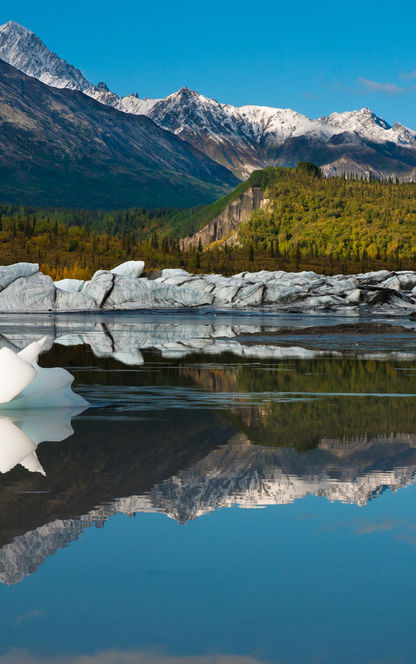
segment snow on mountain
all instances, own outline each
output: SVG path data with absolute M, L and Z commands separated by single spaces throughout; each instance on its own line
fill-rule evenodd
M 353 152 L 367 148 L 372 149 L 368 144 L 378 144 L 380 150 L 385 150 L 388 144 L 392 143 L 401 148 L 416 148 L 416 132 L 396 123 L 393 127 L 366 108 L 356 111 L 338 113 L 316 119 L 311 119 L 290 109 L 284 109 L 256 106 L 235 107 L 209 99 L 185 88 L 161 100 L 134 100 L 127 105 L 124 98 L 118 103 L 121 110 L 146 114 L 159 125 L 173 132 L 205 152 L 212 158 L 231 169 L 239 176 L 247 177 L 254 169 L 276 164 L 291 165 L 302 159 L 312 159 L 320 165 L 345 157 L 363 160 Z M 394 175 L 398 166 L 392 162 L 389 173 L 388 166 L 383 162 L 382 175 Z M 377 171 L 377 167 L 371 164 L 371 172 Z M 319 161 L 324 146 L 323 162 Z
M 251 105 L 236 107 L 210 99 L 185 87 L 161 99 L 140 98 L 133 94 L 121 98 L 109 90 L 105 84 L 92 85 L 80 71 L 51 52 L 34 33 L 12 21 L 0 27 L 0 57 L 19 70 L 53 87 L 77 89 L 103 103 L 130 114 L 146 115 L 162 127 L 171 131 L 231 170 L 239 177 L 247 177 L 253 170 L 275 164 L 291 165 L 300 160 L 313 160 L 320 166 L 328 166 L 326 173 L 339 173 L 337 167 L 331 169 L 331 163 L 344 159 L 347 168 L 350 159 L 359 165 L 352 172 L 379 173 L 384 177 L 397 175 L 405 179 L 413 179 L 413 170 L 416 166 L 416 132 L 397 123 L 392 126 L 367 108 L 311 119 L 292 110 Z M 392 144 L 396 149 L 395 153 L 388 147 Z
M 92 97 L 105 104 L 114 105 L 118 98 L 115 94 L 110 92 L 105 84 L 101 83 L 96 86 L 92 85 L 83 75 L 80 71 L 49 50 L 39 38 L 31 31 L 13 21 L 9 21 L 0 27 L 0 58 L 25 74 L 33 77 L 50 86 L 60 88 L 67 88 L 80 91 Z
M 340 113 L 334 113 L 327 117 L 323 117 L 319 119 L 323 125 L 329 127 L 336 133 L 348 131 L 359 135 L 373 141 L 380 142 L 391 141 L 409 147 L 416 146 L 416 132 L 405 127 L 397 122 L 392 127 L 384 120 L 376 115 L 369 109 L 365 107 L 358 111 L 352 111 Z

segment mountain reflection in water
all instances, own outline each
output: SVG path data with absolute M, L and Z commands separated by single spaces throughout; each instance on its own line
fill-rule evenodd
M 114 327 L 108 337 L 109 353 L 97 353 L 97 337 L 102 347 L 102 328 L 89 334 L 88 341 L 79 331 L 63 339 L 41 358 L 42 365 L 64 366 L 77 377 L 73 389 L 86 397 L 93 407 L 73 420 L 73 437 L 69 413 L 49 412 L 35 421 L 27 413 L 21 423 L 7 419 L 0 420 L 0 465 L 4 473 L 0 478 L 0 581 L 13 585 L 36 570 L 47 557 L 77 538 L 90 525 L 100 526 L 115 513 L 131 515 L 141 512 L 161 512 L 183 524 L 216 509 L 236 505 L 246 508 L 283 504 L 311 495 L 363 505 L 387 489 L 395 490 L 414 482 L 416 465 L 416 415 L 414 405 L 416 358 L 408 338 L 405 361 L 385 345 L 390 356 L 382 361 L 340 354 L 335 357 L 271 357 L 266 348 L 266 359 L 234 354 L 229 347 L 207 360 L 204 348 L 194 340 L 194 352 L 178 353 L 178 347 L 163 357 L 147 337 L 138 349 L 137 334 L 122 333 L 123 344 L 117 338 Z M 29 464 L 25 446 L 11 458 L 7 439 L 10 424 L 34 442 Z M 39 466 L 35 466 L 33 455 L 39 440 L 62 441 L 58 444 L 43 443 L 37 450 Z M 18 340 L 9 332 L 8 343 L 16 346 Z M 216 327 L 215 338 L 226 332 Z M 199 339 L 208 337 L 205 325 Z M 44 470 L 45 476 L 26 470 Z

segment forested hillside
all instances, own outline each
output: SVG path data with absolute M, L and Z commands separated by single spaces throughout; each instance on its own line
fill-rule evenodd
M 266 169 L 267 179 L 264 196 L 271 201 L 267 209 L 254 212 L 250 221 L 242 226 L 239 234 L 240 242 L 268 250 L 274 245 L 275 254 L 291 255 L 296 253 L 300 258 L 323 257 L 345 260 L 348 264 L 351 260 L 414 260 L 416 256 L 416 185 L 412 183 L 387 182 L 355 179 L 321 177 L 319 170 L 309 164 L 299 164 L 295 169 L 277 168 Z
M 294 270 L 311 269 L 328 273 L 365 271 L 372 269 L 416 269 L 416 184 L 322 177 L 320 171 L 311 164 L 299 164 L 294 168 L 270 168 L 256 172 L 227 196 L 206 207 L 180 210 L 164 209 L 147 210 L 142 208 L 115 211 L 23 208 L 16 206 L 0 206 L 0 265 L 20 260 L 39 262 L 44 270 L 58 277 L 67 276 L 87 277 L 96 269 L 112 265 L 128 258 L 145 259 L 148 269 L 167 267 L 183 267 L 191 271 L 214 271 L 230 274 L 243 270 L 278 269 Z M 180 252 L 178 238 L 194 232 L 211 221 L 250 185 L 262 187 L 267 204 L 265 209 L 254 212 L 249 221 L 241 225 L 236 238 L 225 238 L 203 250 L 201 246 L 187 252 Z

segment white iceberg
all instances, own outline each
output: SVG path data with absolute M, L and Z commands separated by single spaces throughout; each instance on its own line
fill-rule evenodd
M 17 354 L 8 347 L 0 349 L 0 409 L 14 409 L 80 407 L 89 406 L 87 401 L 72 391 L 71 386 L 74 378 L 69 372 L 62 368 L 41 368 L 37 363 L 38 357 L 47 338 L 46 337 L 32 343 Z

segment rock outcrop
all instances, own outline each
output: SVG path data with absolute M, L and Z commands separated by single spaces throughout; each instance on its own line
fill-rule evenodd
M 264 207 L 266 203 L 263 188 L 256 186 L 252 186 L 231 202 L 226 207 L 220 214 L 193 235 L 182 239 L 180 244 L 183 251 L 199 246 L 199 241 L 203 248 L 207 246 L 213 242 L 221 240 L 237 230 L 242 223 L 248 221 L 253 211 L 257 210 Z

